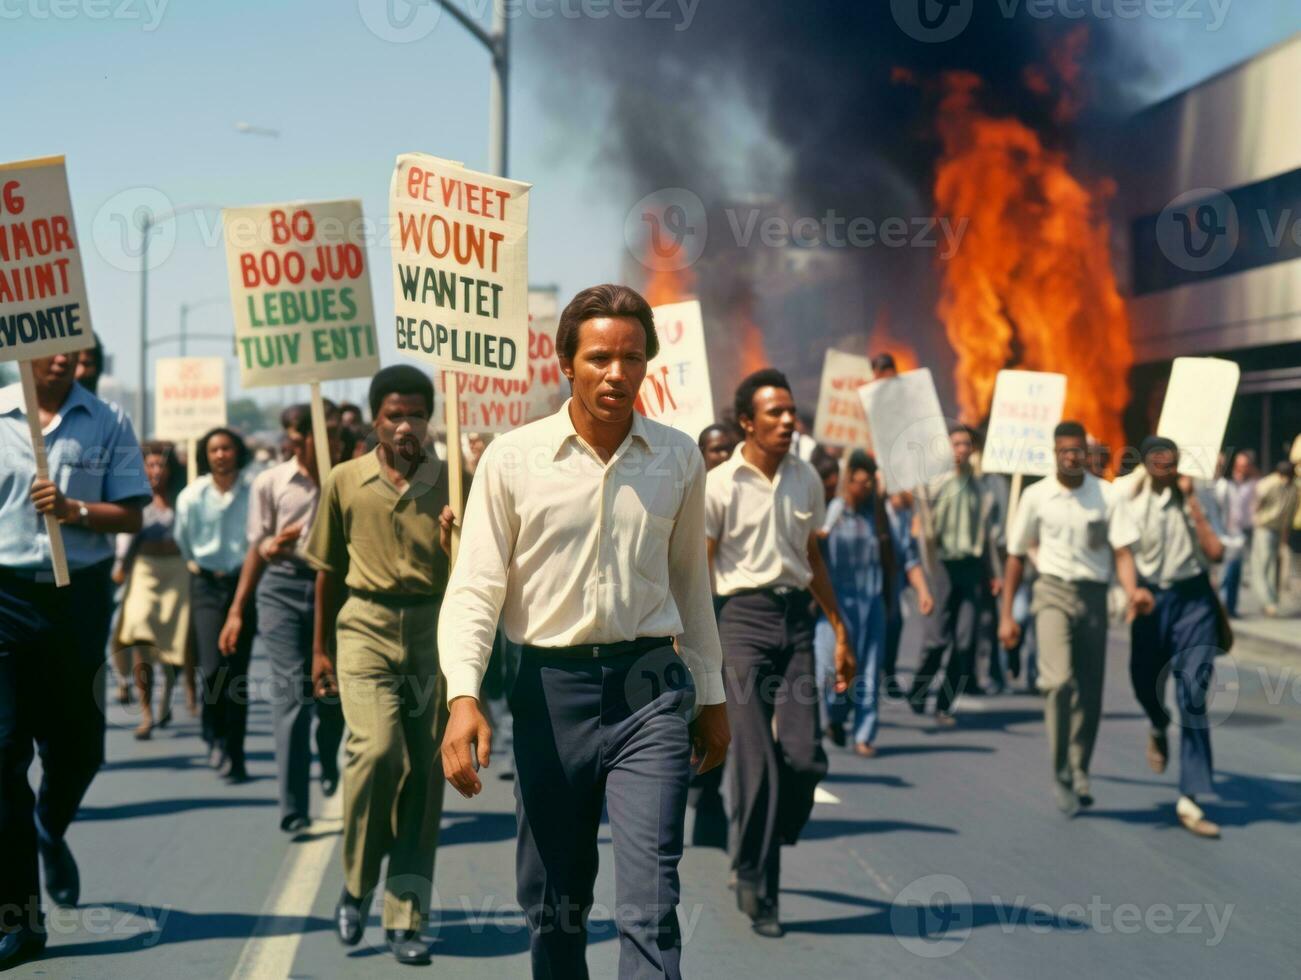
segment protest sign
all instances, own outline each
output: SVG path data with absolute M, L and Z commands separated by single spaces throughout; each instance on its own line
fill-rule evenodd
M 188 482 L 193 482 L 198 476 L 197 441 L 211 429 L 226 425 L 225 360 L 219 357 L 185 357 L 181 358 L 159 358 L 155 364 L 154 433 L 156 438 L 185 444 Z
M 1053 430 L 1060 421 L 1065 400 L 1067 380 L 1065 374 L 1003 369 L 997 376 L 981 464 L 982 472 L 1046 476 L 1056 472 L 1053 448 Z
M 1204 357 L 1181 357 L 1174 360 L 1164 403 L 1156 434 L 1172 439 L 1180 449 L 1179 470 L 1181 474 L 1204 480 L 1214 479 L 1217 461 L 1239 380 L 1240 368 L 1236 363 L 1224 359 Z
M 321 381 L 371 376 L 379 370 L 371 290 L 364 243 L 364 221 L 360 201 L 299 202 L 225 209 L 222 216 L 235 327 L 236 350 L 243 388 L 307 383 L 311 386 L 313 432 L 317 446 L 327 445 L 326 426 L 320 387 Z M 322 484 L 330 472 L 329 453 L 316 453 Z
M 890 493 L 922 487 L 954 466 L 946 419 L 942 413 L 930 369 L 923 368 L 893 377 L 877 379 L 858 390 L 867 417 L 878 464 Z
M 558 313 L 555 291 L 550 289 L 530 291 L 529 298 L 528 376 L 525 380 L 439 371 L 439 389 L 445 397 L 450 377 L 456 377 L 459 394 L 460 426 L 469 432 L 496 433 L 508 431 L 557 411 L 569 394 L 568 382 L 561 373 L 555 350 L 555 335 Z
M 52 157 L 0 165 L 0 361 L 23 361 L 82 350 L 94 344 L 82 265 L 63 157 Z
M 198 438 L 213 428 L 226 425 L 225 360 L 219 357 L 158 358 L 155 365 L 154 433 L 157 438 L 172 441 L 184 441 Z
M 222 213 L 240 378 L 242 387 L 277 386 L 370 376 L 379 369 L 369 272 L 366 263 L 363 216 L 359 200 L 287 203 L 225 209 Z
M 652 308 L 660 346 L 659 353 L 650 362 L 636 401 L 636 409 L 649 419 L 674 427 L 696 439 L 701 431 L 715 421 L 701 307 L 699 301 L 691 300 Z
M 0 164 L 0 362 L 19 361 L 25 413 L 33 448 L 37 479 L 49 479 L 44 435 L 41 428 L 32 360 L 81 350 L 93 345 L 93 333 L 63 156 Z M 60 526 L 54 516 L 47 514 L 44 520 L 56 586 L 66 586 L 70 581 Z
M 528 291 L 527 254 L 528 184 L 469 170 L 448 160 L 416 153 L 398 156 L 390 188 L 396 347 L 401 354 L 430 362 L 450 371 L 528 380 Z
M 857 390 L 875 378 L 868 358 L 828 348 L 825 355 L 812 439 L 819 444 L 851 448 L 866 447 L 872 444 L 869 427 Z

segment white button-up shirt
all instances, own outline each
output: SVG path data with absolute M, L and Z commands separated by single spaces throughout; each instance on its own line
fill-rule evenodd
M 1040 573 L 1067 581 L 1108 582 L 1112 574 L 1112 549 L 1132 546 L 1139 537 L 1131 516 L 1119 493 L 1104 492 L 1101 481 L 1087 473 L 1081 485 L 1074 489 L 1063 486 L 1055 475 L 1047 476 L 1024 491 L 1020 499 L 1009 535 L 1008 550 L 1011 555 L 1025 556 L 1031 547 L 1038 545 L 1036 564 Z
M 451 698 L 478 695 L 499 619 L 509 640 L 541 647 L 622 642 L 644 637 L 677 636 L 680 653 L 693 675 L 697 705 L 723 703 L 722 656 L 713 609 L 705 549 L 703 460 L 693 440 L 678 431 L 635 414 L 630 433 L 607 464 L 575 431 L 567 402 L 556 414 L 498 437 L 484 452 L 475 474 L 466 509 L 460 551 L 443 600 L 438 633 L 441 666 Z
M 822 481 L 811 465 L 788 452 L 772 480 L 743 458 L 742 446 L 738 446 L 729 460 L 710 470 L 707 479 L 706 508 L 706 535 L 716 543 L 713 566 L 715 590 L 724 597 L 744 590 L 782 587 L 805 589 L 813 577 L 808 555 L 809 537 L 825 522 L 825 495 Z
M 1165 588 L 1208 571 L 1211 564 L 1197 541 L 1194 525 L 1186 510 L 1187 505 L 1181 494 L 1168 487 L 1156 493 L 1149 478 L 1135 485 L 1126 503 L 1140 537 L 1134 548 L 1135 567 L 1141 579 L 1159 588 Z M 1198 501 L 1209 524 L 1217 537 L 1224 538 L 1218 506 L 1212 495 L 1197 488 Z

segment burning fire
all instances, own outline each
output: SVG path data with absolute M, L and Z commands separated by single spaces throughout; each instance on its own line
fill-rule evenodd
M 891 319 L 888 308 L 883 307 L 878 314 L 870 335 L 867 357 L 872 357 L 886 352 L 893 356 L 897 370 L 901 373 L 917 369 L 921 364 L 914 348 L 894 335 L 891 326 Z
M 688 300 L 693 294 L 695 275 L 688 267 L 680 270 L 652 268 L 644 287 L 643 294 L 652 307 Z
M 1037 134 L 1016 119 L 989 116 L 976 105 L 982 82 L 970 73 L 955 72 L 944 75 L 937 127 L 943 147 L 933 186 L 937 211 L 964 231 L 957 253 L 942 265 L 942 289 L 937 311 L 958 357 L 955 380 L 961 416 L 973 424 L 988 415 L 997 371 L 1009 367 L 1064 373 L 1069 378 L 1064 417 L 1078 419 L 1094 436 L 1116 448 L 1123 445 L 1121 414 L 1129 398 L 1127 375 L 1133 359 L 1126 311 L 1114 277 L 1103 205 L 1114 189 L 1109 183 L 1090 190 L 1070 173 L 1065 153 L 1045 147 Z M 1064 96 L 1054 115 L 1068 117 L 1076 106 Z M 1059 64 L 1060 54 L 1050 65 L 1068 83 L 1071 77 Z M 1067 51 L 1078 51 L 1079 41 L 1072 35 Z M 1036 77 L 1030 88 L 1045 84 L 1044 78 Z

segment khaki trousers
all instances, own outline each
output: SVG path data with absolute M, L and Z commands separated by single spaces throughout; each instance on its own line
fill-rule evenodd
M 447 719 L 444 686 L 439 669 L 436 639 L 439 602 L 401 606 L 351 594 L 338 616 L 337 668 L 340 697 L 348 731 L 343 778 L 344 806 L 343 860 L 347 890 L 355 898 L 367 898 L 379 883 L 381 862 L 388 858 L 382 919 L 385 929 L 420 929 L 429 910 L 445 783 L 438 751 Z
M 1032 603 L 1038 646 L 1038 686 L 1045 699 L 1045 718 L 1055 779 L 1079 793 L 1089 791 L 1088 771 L 1102 711 L 1108 623 L 1106 583 L 1070 582 L 1042 575 L 1034 582 Z

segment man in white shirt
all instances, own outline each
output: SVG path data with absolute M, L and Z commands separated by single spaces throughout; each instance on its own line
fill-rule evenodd
M 1169 439 L 1150 435 L 1140 446 L 1143 466 L 1126 502 L 1140 536 L 1133 550 L 1139 580 L 1154 594 L 1154 611 L 1132 621 L 1130 673 L 1135 694 L 1152 724 L 1146 755 L 1153 772 L 1164 773 L 1168 760 L 1167 728 L 1171 720 L 1164 698 L 1169 677 L 1173 672 L 1180 713 L 1180 795 L 1175 808 L 1180 823 L 1196 836 L 1214 838 L 1220 835 L 1219 827 L 1206 818 L 1195 797 L 1212 792 L 1212 760 L 1207 700 L 1216 656 L 1220 651 L 1219 602 L 1208 576 L 1211 563 L 1222 560 L 1225 551 L 1217 506 L 1211 493 L 1196 494 L 1191 478 L 1178 476 L 1178 447 Z
M 1151 611 L 1153 600 L 1150 592 L 1138 586 L 1131 547 L 1140 537 L 1118 494 L 1104 492 L 1100 481 L 1087 470 L 1086 432 L 1078 422 L 1064 421 L 1054 431 L 1056 471 L 1023 492 L 1008 538 L 1008 556 L 999 631 L 1000 640 L 1009 650 L 1017 645 L 1021 631 L 1012 614 L 1012 600 L 1021 581 L 1025 556 L 1036 545 L 1039 576 L 1034 584 L 1032 606 L 1039 649 L 1039 688 L 1045 697 L 1045 720 L 1048 732 L 1058 807 L 1069 817 L 1093 803 L 1088 773 L 1102 708 L 1108 622 L 1106 593 L 1113 566 L 1129 601 L 1129 617 Z
M 854 655 L 817 539 L 825 518 L 824 486 L 814 468 L 791 452 L 796 415 L 789 384 L 781 372 L 766 368 L 741 381 L 733 405 L 746 439 L 729 460 L 708 473 L 706 515 L 709 554 L 720 599 L 719 630 L 725 649 L 729 721 L 736 740 L 728 770 L 733 793 L 733 859 L 739 908 L 751 918 L 757 934 L 774 938 L 783 935 L 778 914 L 781 845 L 795 843 L 811 813 L 816 786 L 827 772 L 827 759 L 820 742 L 812 602 L 816 599 L 835 635 L 836 692 L 846 692 L 855 670 Z
M 498 437 L 480 459 L 467 507 L 462 547 L 443 601 L 438 644 L 451 714 L 441 750 L 446 778 L 467 798 L 483 788 L 476 770 L 489 764 L 491 732 L 477 699 L 499 621 L 508 638 L 524 647 L 512 694 L 518 823 L 517 894 L 529 926 L 534 977 L 585 978 L 586 916 L 593 901 L 602 806 L 607 806 L 614 851 L 621 977 L 680 976 L 681 936 L 676 911 L 690 765 L 703 772 L 721 763 L 729 741 L 718 638 L 705 553 L 704 465 L 693 439 L 633 411 L 649 359 L 659 350 L 651 308 L 627 286 L 603 285 L 581 291 L 564 310 L 556 334 L 557 357 L 574 393 L 557 414 Z

